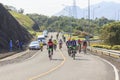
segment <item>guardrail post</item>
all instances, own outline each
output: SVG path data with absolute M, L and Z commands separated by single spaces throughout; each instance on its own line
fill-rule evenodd
M 103 56 L 103 51 L 101 53 Z
M 108 53 L 109 55 L 110 57 L 110 53 Z

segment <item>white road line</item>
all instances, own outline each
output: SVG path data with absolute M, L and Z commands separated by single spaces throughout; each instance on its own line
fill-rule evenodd
M 7 57 L 0 60 L 1 61 L 11 60 L 19 57 L 27 53 L 28 52 L 30 51 L 28 50 L 26 50 L 26 51 L 18 53 L 12 55 Z
M 23 61 L 26 61 L 31 60 L 32 59 L 39 54 L 40 54 L 39 51 L 39 49 L 36 53 L 35 51 L 35 54 L 28 58 Z M 29 53 L 28 52 L 28 54 L 29 54 Z
M 110 62 L 104 59 L 99 57 L 99 58 L 113 67 L 115 74 L 115 80 L 119 80 L 119 76 L 118 69 Z

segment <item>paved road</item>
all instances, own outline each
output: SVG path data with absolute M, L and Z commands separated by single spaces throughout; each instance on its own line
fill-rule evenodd
M 0 80 L 115 80 L 115 74 L 113 68 L 108 64 L 101 59 L 99 57 L 88 54 L 86 55 L 81 53 L 76 55 L 76 60 L 74 60 L 70 57 L 67 54 L 67 50 L 64 43 L 64 46 L 62 50 L 57 49 L 54 54 L 53 59 L 51 62 L 48 58 L 48 57 L 46 48 L 44 47 L 45 48 L 43 52 L 39 51 L 31 58 L 28 59 L 22 62 L 18 63 L 11 64 L 4 66 L 0 67 Z

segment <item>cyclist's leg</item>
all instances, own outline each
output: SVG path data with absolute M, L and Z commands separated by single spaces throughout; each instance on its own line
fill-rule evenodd
M 48 56 L 50 59 L 50 49 L 48 49 Z
M 51 55 L 53 55 L 53 47 L 51 47 Z
M 79 54 L 81 51 L 81 43 L 79 46 Z
M 68 54 L 70 57 L 70 48 L 68 46 Z

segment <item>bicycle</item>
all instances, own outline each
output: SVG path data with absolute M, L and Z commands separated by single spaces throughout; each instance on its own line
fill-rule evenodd
M 62 47 L 62 43 L 59 44 L 59 49 L 63 48 Z
M 72 57 L 75 61 L 75 56 L 77 52 L 76 51 L 76 47 L 74 47 L 76 46 L 72 47 Z
M 86 55 L 87 51 L 86 46 L 83 46 L 83 51 Z
M 48 48 L 48 51 L 49 59 L 52 60 L 53 50 L 52 48 Z
M 68 54 L 70 57 L 72 53 L 72 49 L 71 51 L 72 47 L 70 46 L 68 46 Z
M 43 51 L 43 46 L 40 46 L 40 50 Z
M 78 44 L 78 51 L 80 54 L 81 50 L 81 44 Z
M 54 50 L 56 50 L 57 46 L 55 43 L 53 47 L 54 47 Z

